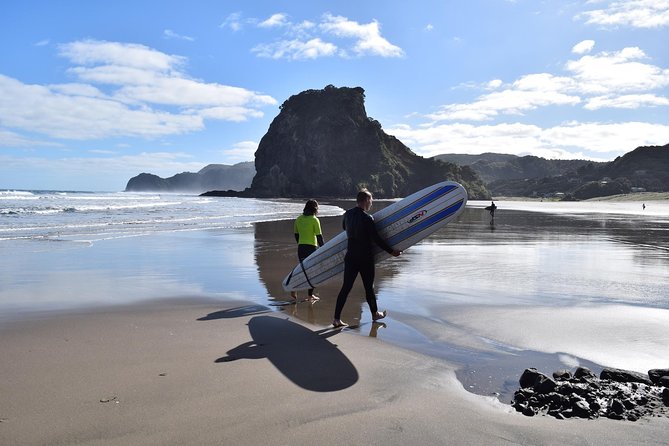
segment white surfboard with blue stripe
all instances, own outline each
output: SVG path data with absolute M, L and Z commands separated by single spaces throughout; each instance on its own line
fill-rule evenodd
M 373 214 L 377 229 L 381 237 L 394 249 L 402 251 L 415 244 L 455 219 L 464 210 L 467 200 L 467 192 L 459 183 L 448 181 L 444 181 L 417 192 Z M 282 283 L 285 291 L 295 291 L 315 287 L 343 273 L 344 267 L 344 258 L 347 248 L 347 236 L 345 230 L 325 244 L 295 267 Z M 377 247 L 375 258 L 376 263 L 389 257 L 389 254 Z

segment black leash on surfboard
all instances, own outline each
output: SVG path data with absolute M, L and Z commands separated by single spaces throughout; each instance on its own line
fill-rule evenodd
M 299 261 L 302 271 L 304 274 L 308 284 L 309 284 L 310 288 L 315 288 L 311 282 L 308 276 L 305 268 L 301 259 Z M 294 270 L 292 270 L 285 283 L 286 287 L 290 282 L 291 281 Z
M 315 288 L 310 281 L 305 268 L 301 259 L 300 258 L 299 262 L 308 284 L 309 284 L 310 288 Z

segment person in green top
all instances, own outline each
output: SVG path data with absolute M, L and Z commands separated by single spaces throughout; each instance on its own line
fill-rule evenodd
M 322 234 L 320 222 L 316 215 L 318 212 L 318 202 L 315 200 L 308 200 L 305 205 L 302 215 L 298 216 L 294 224 L 294 233 L 295 239 L 298 244 L 298 256 L 300 263 L 314 252 L 318 247 L 323 246 L 324 242 Z M 320 300 L 314 294 L 314 288 L 308 289 L 308 298 L 313 301 Z M 290 293 L 293 299 L 297 300 L 297 293 L 294 291 Z

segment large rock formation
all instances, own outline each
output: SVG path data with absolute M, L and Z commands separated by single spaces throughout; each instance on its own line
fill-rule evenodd
M 127 184 L 125 191 L 192 192 L 196 193 L 216 189 L 226 189 L 240 191 L 249 187 L 255 174 L 254 162 L 244 162 L 233 165 L 211 164 L 206 166 L 197 173 L 187 172 L 180 173 L 168 178 L 162 178 L 154 174 L 142 173 L 130 179 Z
M 360 88 L 338 88 L 330 85 L 321 90 L 308 90 L 291 97 L 282 104 L 280 113 L 273 121 L 259 144 L 255 159 L 256 173 L 251 188 L 244 194 L 259 197 L 351 197 L 362 187 L 366 187 L 380 198 L 401 197 L 443 180 L 458 181 L 466 187 L 471 198 L 487 198 L 488 193 L 476 174 L 469 168 L 418 156 L 396 138 L 385 133 L 379 122 L 367 116 L 364 105 L 364 90 Z

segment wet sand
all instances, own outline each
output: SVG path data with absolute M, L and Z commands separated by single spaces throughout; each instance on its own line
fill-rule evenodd
M 0 352 L 4 359 L 0 365 L 0 444 L 42 445 L 91 444 L 138 445 L 194 444 L 326 444 L 566 444 L 667 444 L 668 419 L 632 422 L 578 420 L 560 421 L 547 417 L 528 418 L 511 411 L 496 400 L 467 393 L 457 381 L 451 364 L 370 338 L 302 323 L 261 305 L 238 301 L 218 302 L 190 299 L 99 310 L 54 318 L 4 325 L 0 337 Z

